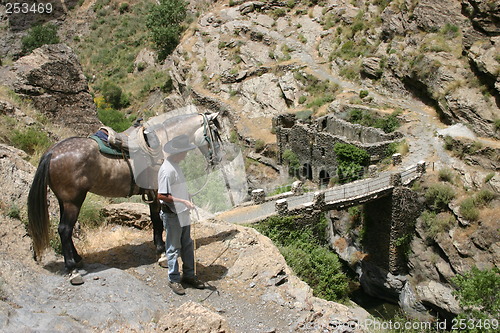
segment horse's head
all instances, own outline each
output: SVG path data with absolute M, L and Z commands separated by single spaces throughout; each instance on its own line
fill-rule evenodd
M 198 146 L 199 149 L 205 157 L 210 167 L 214 167 L 222 161 L 222 142 L 219 131 L 220 129 L 220 124 L 217 119 L 218 113 L 214 113 L 210 114 L 200 114 L 203 119 L 202 125 L 199 129 L 195 131 L 193 143 Z

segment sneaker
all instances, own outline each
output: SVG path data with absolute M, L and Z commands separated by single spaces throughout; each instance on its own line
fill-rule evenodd
M 175 294 L 180 295 L 185 295 L 185 290 L 181 284 L 177 282 L 173 282 L 169 281 L 168 284 L 169 286 Z
M 182 278 L 182 282 L 187 284 L 194 288 L 199 289 L 204 289 L 206 288 L 205 284 L 201 281 L 195 276 L 193 277 L 184 277 Z

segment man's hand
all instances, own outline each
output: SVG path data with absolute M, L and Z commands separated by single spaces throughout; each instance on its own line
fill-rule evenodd
M 193 208 L 195 207 L 193 203 L 187 200 L 183 200 L 185 201 L 183 202 L 186 206 L 187 208 L 191 210 L 191 209 L 195 209 Z

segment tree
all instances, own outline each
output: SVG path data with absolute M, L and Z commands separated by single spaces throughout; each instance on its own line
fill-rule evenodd
M 186 2 L 182 0 L 160 0 L 159 4 L 154 6 L 148 15 L 146 21 L 146 25 L 150 31 L 152 39 L 156 46 L 159 60 L 163 61 L 167 56 L 171 54 L 180 41 L 180 36 L 184 29 L 182 24 L 186 17 L 187 11 L 186 6 Z

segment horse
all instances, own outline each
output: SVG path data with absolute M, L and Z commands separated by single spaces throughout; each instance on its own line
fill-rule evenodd
M 149 182 L 155 185 L 144 188 L 138 185 L 129 159 L 101 152 L 97 143 L 93 138 L 77 137 L 67 138 L 51 146 L 40 159 L 28 196 L 28 230 L 32 238 L 34 254 L 34 258 L 37 262 L 45 249 L 49 247 L 50 237 L 50 228 L 47 199 L 47 186 L 51 189 L 59 203 L 60 215 L 58 231 L 61 241 L 65 267 L 70 276 L 69 281 L 75 285 L 83 283 L 83 279 L 78 271 L 82 258 L 78 253 L 73 243 L 72 234 L 82 205 L 88 192 L 107 197 L 128 197 L 139 194 L 149 197 L 149 209 L 153 227 L 153 241 L 158 255 L 165 252 L 165 243 L 163 239 L 163 225 L 159 216 L 160 204 L 156 197 L 157 186 L 155 177 L 161 161 L 165 157 L 161 148 L 170 139 L 182 134 L 188 135 L 193 143 L 197 145 L 209 165 L 213 166 L 220 161 L 219 155 L 221 144 L 219 132 L 220 126 L 215 114 L 200 114 L 196 113 L 169 118 L 165 116 L 155 120 L 146 122 L 144 126 L 149 138 L 155 138 L 155 145 L 160 147 L 161 159 L 159 163 L 153 161 L 156 170 Z

